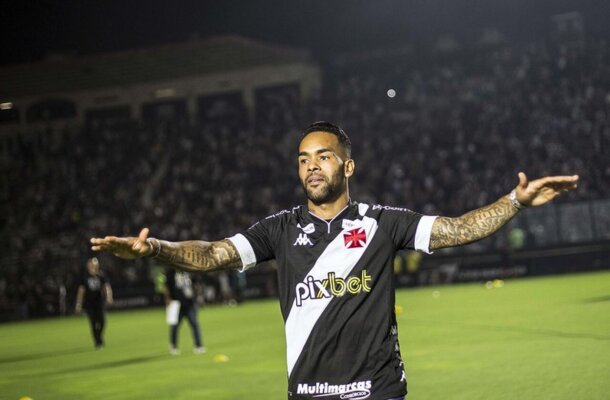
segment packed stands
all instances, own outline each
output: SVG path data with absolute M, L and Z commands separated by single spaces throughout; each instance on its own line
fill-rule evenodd
M 301 130 L 315 120 L 330 120 L 342 126 L 352 138 L 357 170 L 351 189 L 355 200 L 403 206 L 428 214 L 455 215 L 490 202 L 507 193 L 516 183 L 517 171 L 525 171 L 532 178 L 548 174 L 579 174 L 582 178 L 579 190 L 562 201 L 610 199 L 610 45 L 603 41 L 591 41 L 583 48 L 556 47 L 540 43 L 525 45 L 505 44 L 490 48 L 461 50 L 448 54 L 392 54 L 382 58 L 336 61 L 324 67 L 325 81 L 318 96 L 304 103 L 299 100 L 298 87 L 282 86 L 256 92 L 256 112 L 249 116 L 240 96 L 220 96 L 201 110 L 196 122 L 184 116 L 115 120 L 111 123 L 24 134 L 5 142 L 1 195 L 3 203 L 1 239 L 5 249 L 0 255 L 0 309 L 16 310 L 23 316 L 54 315 L 71 308 L 78 277 L 89 253 L 88 238 L 101 235 L 136 235 L 143 226 L 151 228 L 151 235 L 169 240 L 220 239 L 246 228 L 263 216 L 304 201 L 296 170 L 296 150 Z M 115 288 L 153 285 L 148 261 L 124 262 L 110 258 L 101 258 Z M 486 243 L 486 249 L 503 246 L 498 239 Z M 395 89 L 396 97 L 387 96 L 388 89 Z M 67 293 L 66 305 L 57 300 Z

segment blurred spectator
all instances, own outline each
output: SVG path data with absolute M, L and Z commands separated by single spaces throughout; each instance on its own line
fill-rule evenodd
M 113 296 L 110 284 L 101 270 L 98 259 L 94 257 L 87 260 L 86 269 L 78 289 L 75 311 L 79 315 L 84 307 L 90 323 L 92 335 L 96 349 L 104 347 L 103 333 L 105 326 L 105 306 L 113 303 Z

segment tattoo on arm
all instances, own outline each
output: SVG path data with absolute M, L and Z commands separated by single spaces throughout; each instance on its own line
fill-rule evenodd
M 241 258 L 233 243 L 226 239 L 213 242 L 197 241 L 171 242 L 161 241 L 161 250 L 156 258 L 160 263 L 180 269 L 195 272 L 204 272 L 225 269 L 240 268 L 242 264 Z
M 458 246 L 474 242 L 482 239 L 492 234 L 497 231 L 511 219 L 515 216 L 518 211 L 510 202 L 508 196 L 504 196 L 494 203 L 472 211 L 456 218 L 440 217 L 436 219 L 432 227 L 430 243 L 430 250 Z

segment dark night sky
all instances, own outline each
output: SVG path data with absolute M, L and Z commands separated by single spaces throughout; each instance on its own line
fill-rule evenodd
M 41 60 L 48 53 L 63 53 L 80 55 L 145 47 L 182 41 L 196 33 L 201 37 L 233 33 L 269 42 L 309 48 L 317 56 L 327 56 L 333 52 L 355 51 L 404 44 L 410 41 L 422 42 L 438 33 L 451 32 L 464 39 L 472 37 L 484 27 L 495 26 L 515 40 L 526 40 L 547 34 L 551 14 L 577 10 L 584 15 L 587 32 L 597 36 L 610 37 L 610 0 L 351 0 L 228 0 L 206 1 L 202 0 L 90 1 L 75 0 L 5 1 L 0 4 L 0 30 L 3 45 L 0 54 L 0 65 Z

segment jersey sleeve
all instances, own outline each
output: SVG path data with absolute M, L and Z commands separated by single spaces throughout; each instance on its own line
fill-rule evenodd
M 379 218 L 380 226 L 392 239 L 397 249 L 412 249 L 424 252 L 430 254 L 429 248 L 432 226 L 437 217 L 424 215 L 418 213 L 404 208 L 390 207 L 383 209 Z
M 259 221 L 245 231 L 228 238 L 233 243 L 241 257 L 242 263 L 242 272 L 264 261 L 270 260 L 275 258 L 275 249 L 280 240 L 281 233 L 285 222 L 281 215 L 280 216 L 274 215 Z

